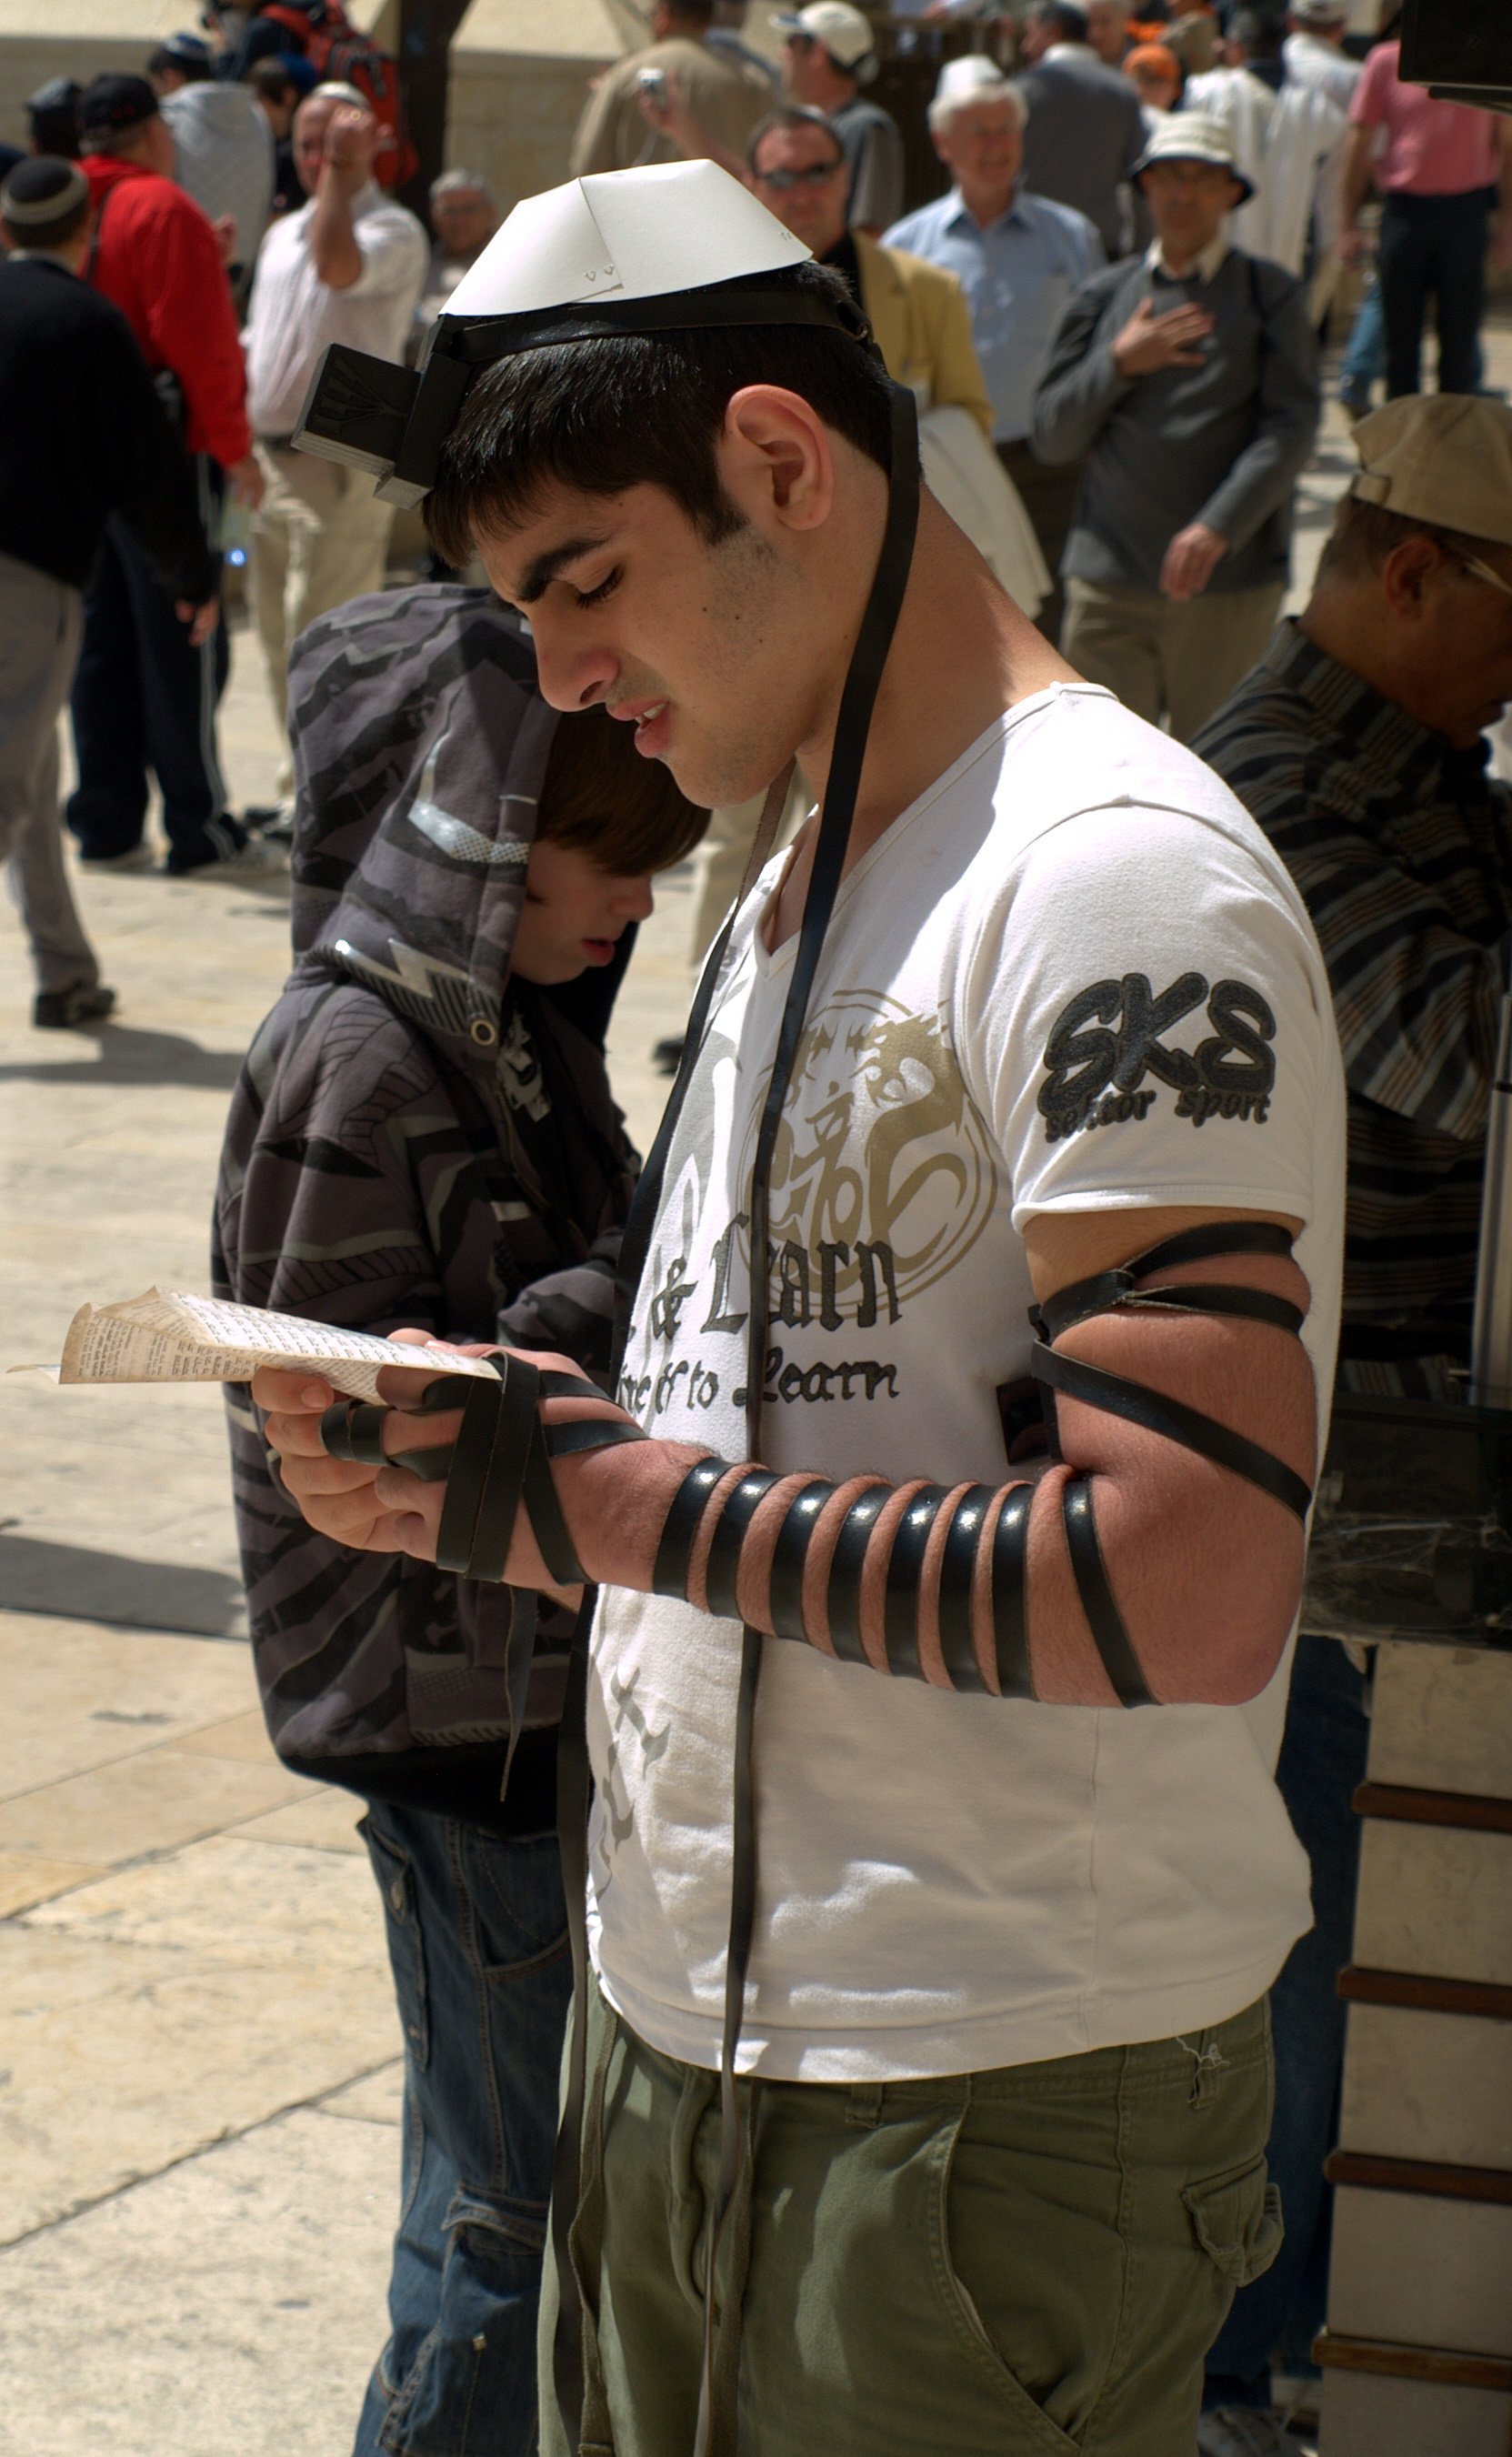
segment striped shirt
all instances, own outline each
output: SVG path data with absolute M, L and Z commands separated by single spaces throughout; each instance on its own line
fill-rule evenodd
M 1488 1100 L 1512 912 L 1512 789 L 1486 779 L 1483 746 L 1460 753 L 1285 623 L 1255 669 L 1193 746 L 1245 803 L 1286 862 L 1310 911 L 1329 970 L 1348 1084 L 1349 1181 L 1340 1388 L 1432 1397 L 1461 1396 L 1474 1296 Z

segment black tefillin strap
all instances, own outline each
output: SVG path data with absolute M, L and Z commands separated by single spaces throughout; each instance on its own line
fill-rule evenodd
M 566 1526 L 549 1460 L 646 1437 L 618 1419 L 582 1419 L 546 1429 L 539 1415 L 540 1400 L 549 1397 L 589 1397 L 602 1402 L 605 1393 L 586 1379 L 553 1371 L 545 1372 L 516 1353 L 487 1358 L 496 1379 L 442 1373 L 406 1414 L 425 1416 L 462 1409 L 462 1420 L 454 1443 L 386 1453 L 381 1435 L 386 1406 L 343 1402 L 326 1411 L 320 1425 L 323 1447 L 332 1457 L 406 1469 L 424 1480 L 446 1483 L 435 1558 L 439 1569 L 482 1581 L 502 1582 L 517 1514 L 523 1504 L 549 1576 L 557 1585 L 577 1586 L 587 1582 Z M 425 1352 L 396 1351 L 396 1362 L 424 1364 Z
M 1123 1267 L 1073 1285 L 1030 1312 L 1042 1344 L 1032 1371 L 1050 1389 L 1126 1418 L 1241 1475 L 1304 1519 L 1312 1497 L 1305 1482 L 1273 1454 L 1204 1414 L 1123 1377 L 1065 1355 L 1044 1344 L 1073 1325 L 1119 1309 L 1257 1320 L 1298 1336 L 1305 1315 L 1290 1301 L 1239 1285 L 1196 1283 L 1142 1290 L 1137 1282 L 1151 1271 L 1228 1253 L 1289 1256 L 1292 1238 L 1272 1224 L 1225 1223 L 1183 1233 Z M 950 1506 L 933 1585 L 942 1661 L 952 1688 L 987 1691 L 974 1641 L 972 1605 L 983 1549 L 986 1549 L 993 1661 L 999 1696 L 1032 1700 L 1025 1600 L 1027 1534 L 1035 1488 L 1025 1482 L 1005 1489 L 970 1486 Z M 912 1491 L 878 1479 L 850 1503 L 839 1522 L 826 1578 L 824 1611 L 831 1649 L 843 1662 L 869 1662 L 861 1633 L 863 1580 L 877 1561 L 878 1525 L 890 1501 L 907 1494 L 886 1547 L 881 1617 L 886 1670 L 896 1677 L 924 1679 L 919 1625 L 928 1596 L 924 1562 L 951 1492 L 935 1483 Z M 770 1472 L 711 1458 L 690 1470 L 668 1511 L 653 1570 L 654 1592 L 685 1600 L 695 1541 L 724 1488 L 709 1544 L 705 1604 L 710 1612 L 734 1615 L 741 1553 L 757 1508 L 777 1480 Z M 1080 1600 L 1110 1684 L 1125 1706 L 1154 1703 L 1114 1598 L 1098 1538 L 1090 1477 L 1075 1475 L 1063 1486 L 1063 1522 Z M 840 1490 L 835 1481 L 814 1480 L 790 1502 L 777 1532 L 770 1574 L 768 1617 L 779 1639 L 814 1644 L 802 1607 L 808 1551 L 821 1514 Z
M 1152 1271 L 1237 1253 L 1290 1258 L 1293 1237 L 1277 1224 L 1231 1222 L 1194 1228 L 1160 1244 L 1123 1267 L 1073 1284 L 1030 1311 L 1039 1341 L 1029 1369 L 1043 1389 L 1052 1455 L 1061 1457 L 1054 1398 L 1057 1393 L 1151 1431 L 1243 1476 L 1305 1521 L 1312 1497 L 1309 1485 L 1274 1455 L 1216 1420 L 1137 1382 L 1062 1352 L 1049 1344 L 1076 1324 L 1117 1310 L 1263 1321 L 1295 1336 L 1302 1331 L 1304 1312 L 1289 1301 L 1246 1286 L 1193 1282 L 1143 1290 L 1136 1283 Z M 1063 1523 L 1080 1600 L 1106 1672 L 1123 1705 L 1153 1703 L 1110 1585 L 1097 1534 L 1090 1479 L 1076 1476 L 1063 1487 Z

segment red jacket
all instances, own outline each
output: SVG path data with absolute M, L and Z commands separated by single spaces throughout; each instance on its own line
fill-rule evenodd
M 182 388 L 187 415 L 186 445 L 229 467 L 251 451 L 251 436 L 245 411 L 245 372 L 236 315 L 214 231 L 200 208 L 176 184 L 136 163 L 95 154 L 82 162 L 100 220 L 90 280 L 126 315 L 151 370 L 171 369 Z

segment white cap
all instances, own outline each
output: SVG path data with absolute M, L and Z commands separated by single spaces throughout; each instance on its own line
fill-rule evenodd
M 446 300 L 447 319 L 528 314 L 612 298 L 623 302 L 727 282 L 749 274 L 784 271 L 812 256 L 738 181 L 712 162 L 696 160 L 592 175 L 518 202 Z
M 998 63 L 988 55 L 973 53 L 947 60 L 942 67 L 929 111 L 930 125 L 937 126 L 956 109 L 973 103 L 1009 100 L 1016 108 L 1021 125 L 1026 120 L 1027 108 L 1024 94 L 1005 74 Z
M 1232 139 L 1227 122 L 1215 114 L 1193 109 L 1171 112 L 1161 116 L 1149 135 L 1143 152 L 1132 167 L 1131 176 L 1136 181 L 1145 171 L 1160 161 L 1195 161 L 1228 171 L 1242 190 L 1241 202 L 1253 196 L 1253 185 L 1234 162 Z
M 774 23 L 785 31 L 802 33 L 822 47 L 839 66 L 848 70 L 875 51 L 875 37 L 869 22 L 857 8 L 847 5 L 847 0 L 812 0 L 812 4 L 797 10 L 774 11 Z
M 1292 0 L 1292 13 L 1301 24 L 1327 25 L 1349 22 L 1349 0 Z

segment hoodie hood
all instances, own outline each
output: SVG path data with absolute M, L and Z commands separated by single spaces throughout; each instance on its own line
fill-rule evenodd
M 204 81 L 185 86 L 162 100 L 160 112 L 175 140 L 176 178 L 213 221 L 229 213 L 236 223 L 234 263 L 251 269 L 269 218 L 275 172 L 275 148 L 271 127 L 258 101 L 244 85 Z
M 358 981 L 441 1043 L 452 1064 L 486 1080 L 495 1073 L 504 997 L 549 752 L 558 719 L 536 692 L 534 655 L 521 627 L 484 588 L 421 585 L 352 601 L 306 629 L 291 656 L 289 703 L 297 794 L 291 920 L 298 977 L 338 977 Z

